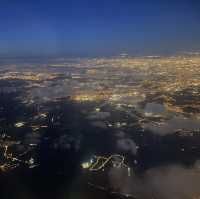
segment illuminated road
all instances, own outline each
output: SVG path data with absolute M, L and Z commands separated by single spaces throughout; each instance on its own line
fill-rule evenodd
M 127 168 L 129 174 L 130 172 L 130 167 L 127 166 L 124 161 L 125 161 L 125 157 L 121 155 L 115 154 L 112 155 L 108 156 L 109 157 L 103 156 L 94 156 L 95 161 L 94 162 L 92 158 L 89 162 L 86 162 L 82 163 L 82 168 L 84 169 L 88 169 L 90 171 L 99 171 L 104 169 L 107 165 L 111 163 L 112 167 L 116 168 L 120 168 L 123 167 Z

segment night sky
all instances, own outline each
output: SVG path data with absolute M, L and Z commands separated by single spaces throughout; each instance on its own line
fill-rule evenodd
M 117 55 L 121 53 L 128 53 L 132 55 L 139 54 L 161 54 L 179 52 L 181 51 L 200 50 L 200 2 L 192 0 L 166 0 L 168 1 L 150 0 L 56 0 L 0 0 L 0 55 L 55 55 L 78 56 L 98 56 Z

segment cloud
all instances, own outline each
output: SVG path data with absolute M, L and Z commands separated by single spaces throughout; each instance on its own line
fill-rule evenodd
M 143 128 L 152 131 L 152 133 L 159 135 L 164 136 L 168 134 L 172 134 L 176 132 L 176 131 L 180 129 L 192 131 L 200 129 L 200 121 L 196 119 L 189 118 L 185 118 L 180 116 L 178 117 L 174 117 L 171 119 L 162 123 L 158 124 L 152 122 L 146 123 L 143 124 Z
M 25 144 L 39 144 L 41 140 L 41 135 L 36 133 L 30 133 L 26 134 L 24 141 Z
M 160 115 L 164 114 L 166 110 L 165 109 L 164 105 L 155 103 L 147 103 L 144 109 L 144 112 L 145 116 L 146 116 L 150 115 L 148 116 Z
M 186 168 L 181 166 L 176 165 L 172 165 L 163 167 L 153 168 L 146 171 L 142 176 L 132 175 L 131 177 L 127 176 L 126 168 L 116 169 L 118 168 L 112 168 L 109 173 L 109 178 L 110 184 L 113 189 L 118 191 L 124 194 L 130 194 L 137 198 L 150 199 L 148 198 L 163 199 L 192 199 L 196 198 L 200 196 L 200 187 L 199 189 L 200 181 L 200 175 L 199 160 L 194 166 L 190 168 Z
M 54 148 L 57 149 L 67 150 L 68 149 L 72 149 L 72 148 L 76 150 L 74 151 L 78 151 L 80 149 L 81 145 L 81 136 L 71 137 L 73 136 L 66 135 L 62 135 L 57 139 L 55 140 L 54 144 Z
M 66 81 L 56 82 L 52 85 L 52 82 L 44 82 L 40 85 L 36 87 L 31 87 L 28 92 L 28 95 L 24 97 L 30 101 L 32 100 L 43 103 L 42 102 L 52 101 L 58 98 L 66 97 L 71 95 L 73 93 L 73 89 L 72 87 L 77 85 L 78 84 L 74 82 L 70 84 L 69 83 L 66 79 Z
M 110 113 L 108 112 L 95 112 L 97 113 L 93 113 L 86 118 L 93 120 L 94 119 L 103 120 L 109 117 L 110 117 Z
M 134 155 L 137 153 L 137 146 L 136 144 L 132 139 L 128 138 L 120 138 L 122 139 L 118 139 L 116 145 L 117 143 L 117 148 L 120 150 L 127 152 L 129 152 Z
M 125 132 L 121 131 L 117 131 L 119 132 L 116 132 L 115 136 L 119 138 L 123 138 L 126 137 L 126 136 Z
M 91 123 L 93 126 L 98 127 L 103 129 L 107 129 L 107 126 L 105 122 L 99 121 L 95 121 Z

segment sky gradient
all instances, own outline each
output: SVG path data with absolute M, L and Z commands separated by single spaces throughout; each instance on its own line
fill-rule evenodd
M 200 50 L 200 2 L 192 0 L 171 0 L 165 1 L 153 0 L 78 0 L 40 0 L 0 0 L 0 55 L 56 55 L 79 56 L 97 56 L 116 55 L 121 53 L 138 54 L 160 54 L 171 53 L 179 51 Z

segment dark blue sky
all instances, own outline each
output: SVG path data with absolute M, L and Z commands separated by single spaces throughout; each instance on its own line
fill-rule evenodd
M 76 0 L 0 0 L 0 55 L 67 55 L 71 56 L 90 55 L 116 55 L 125 52 L 131 54 L 159 54 L 200 49 L 200 2 L 192 0 L 167 0 L 169 1 L 156 0 Z

